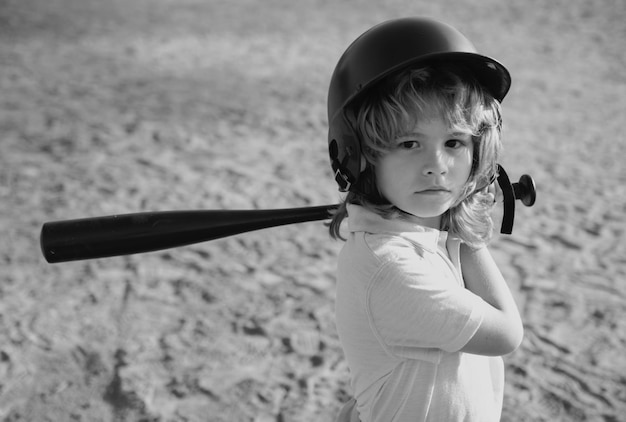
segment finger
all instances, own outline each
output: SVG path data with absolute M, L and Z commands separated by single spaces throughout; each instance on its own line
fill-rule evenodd
M 496 183 L 492 183 L 486 188 L 486 192 L 488 196 L 493 202 L 494 204 L 497 203 L 503 203 L 504 199 L 504 195 L 502 190 L 498 184 Z

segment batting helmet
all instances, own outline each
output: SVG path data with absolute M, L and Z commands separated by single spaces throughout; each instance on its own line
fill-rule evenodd
M 478 54 L 472 43 L 462 34 L 451 26 L 431 19 L 413 17 L 396 19 L 384 22 L 365 32 L 348 47 L 339 60 L 331 77 L 328 98 L 329 133 L 328 138 L 331 163 L 340 191 L 345 192 L 355 186 L 361 172 L 361 145 L 356 132 L 354 118 L 346 111 L 370 88 L 383 78 L 395 72 L 406 69 L 440 62 L 461 64 L 470 71 L 479 83 L 498 101 L 502 101 L 510 87 L 511 81 L 510 75 L 505 67 L 492 58 Z

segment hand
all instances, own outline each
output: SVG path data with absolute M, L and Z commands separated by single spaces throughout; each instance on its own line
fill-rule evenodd
M 503 192 L 501 188 L 497 182 L 495 182 L 491 184 L 485 189 L 487 190 L 487 194 L 491 197 L 495 205 L 496 204 L 500 204 L 504 202 L 504 196 Z

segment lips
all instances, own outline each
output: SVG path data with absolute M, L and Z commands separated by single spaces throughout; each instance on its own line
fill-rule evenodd
M 450 190 L 447 189 L 443 187 L 438 186 L 434 186 L 422 190 L 415 193 L 422 194 L 435 194 L 450 193 Z

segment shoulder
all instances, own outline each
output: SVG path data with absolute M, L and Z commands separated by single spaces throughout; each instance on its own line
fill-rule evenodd
M 430 253 L 417 244 L 401 236 L 383 233 L 375 234 L 359 232 L 351 234 L 340 256 L 340 264 L 346 265 L 354 271 L 368 273 L 376 278 L 392 276 L 394 278 L 401 275 L 411 275 L 424 274 L 430 271 L 433 258 Z
M 367 246 L 368 250 L 382 262 L 400 262 L 407 260 L 413 261 L 423 259 L 427 253 L 420 245 L 398 235 L 382 233 L 383 234 L 364 234 L 363 239 L 363 243 Z

